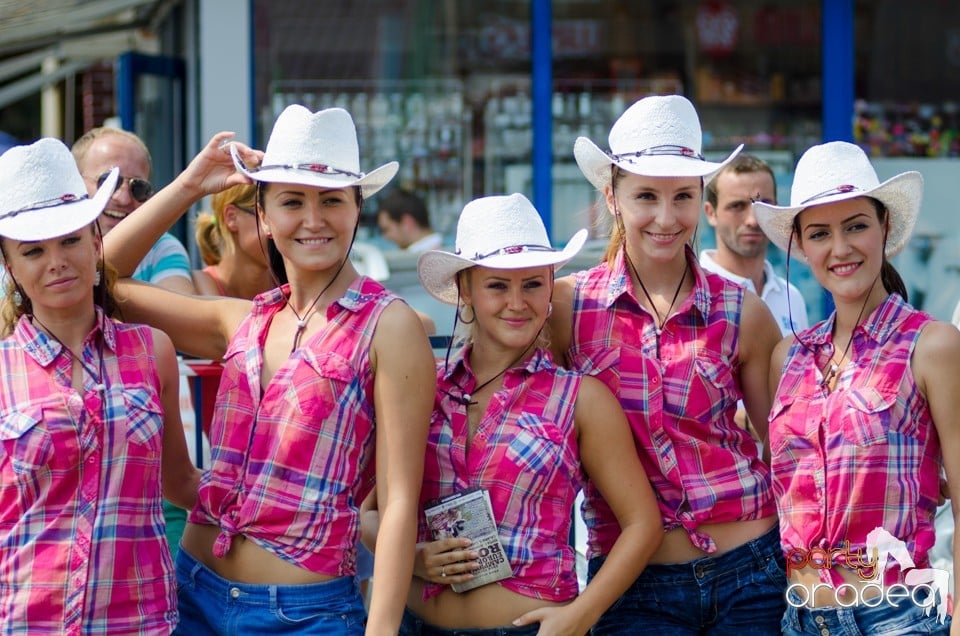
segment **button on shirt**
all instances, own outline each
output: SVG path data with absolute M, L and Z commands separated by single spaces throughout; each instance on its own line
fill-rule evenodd
M 166 541 L 161 501 L 161 444 L 163 417 L 154 362 L 152 334 L 147 327 L 105 321 L 85 338 L 81 358 L 90 368 L 99 370 L 102 338 L 104 392 L 85 371 L 83 393 L 71 387 L 72 358 L 57 341 L 38 331 L 28 318 L 21 318 L 12 335 L 0 343 L 0 362 L 4 371 L 0 394 L 0 632 L 40 634 L 169 634 L 177 620 L 172 561 Z
M 786 555 L 814 547 L 841 548 L 849 541 L 851 551 L 864 548 L 867 534 L 879 526 L 905 543 L 917 567 L 927 567 L 927 553 L 936 539 L 933 522 L 939 494 L 940 446 L 927 401 L 918 390 L 909 362 L 921 330 L 933 318 L 912 308 L 898 294 L 892 294 L 854 330 L 849 363 L 840 374 L 832 393 L 821 387 L 822 371 L 834 353 L 832 334 L 835 315 L 799 336 L 810 350 L 795 342 L 788 353 L 771 413 L 770 432 L 774 492 L 780 512 L 781 541 Z M 840 574 L 822 568 L 820 577 L 837 585 L 842 581 Z M 886 571 L 895 580 L 896 567 Z
M 373 374 L 368 354 L 379 315 L 396 297 L 370 278 L 359 277 L 339 300 L 327 309 L 328 324 L 301 345 L 274 375 L 266 389 L 261 391 L 263 345 L 271 320 L 284 306 L 288 288 L 274 290 L 256 297 L 252 311 L 241 324 L 227 349 L 211 427 L 212 465 L 201 481 L 197 505 L 190 515 L 190 522 L 217 525 L 221 531 L 213 549 L 215 556 L 225 556 L 235 535 L 241 534 L 280 558 L 313 572 L 335 576 L 356 574 L 355 544 L 359 537 L 358 505 L 373 488 L 374 431 Z
M 573 332 L 568 357 L 575 369 L 598 377 L 619 399 L 630 424 L 641 461 L 656 493 L 665 529 L 684 527 L 694 545 L 709 553 L 717 549 L 712 539 L 697 529 L 701 524 L 764 518 L 775 512 L 770 490 L 769 469 L 759 456 L 757 444 L 747 431 L 733 422 L 738 400 L 742 397 L 738 373 L 737 341 L 744 289 L 700 268 L 692 251 L 687 249 L 687 261 L 694 278 L 694 290 L 667 320 L 660 336 L 660 355 L 656 349 L 656 321 L 634 296 L 622 248 L 611 265 L 604 263 L 576 275 L 573 308 Z M 588 553 L 590 557 L 608 553 L 620 532 L 615 516 L 592 484 L 587 483 L 584 516 L 589 532 Z
M 575 598 L 579 589 L 574 569 L 574 553 L 569 541 L 571 514 L 582 479 L 574 419 L 575 402 L 582 375 L 556 367 L 547 352 L 539 349 L 525 366 L 506 371 L 501 388 L 491 398 L 467 452 L 468 425 L 465 406 L 452 397 L 471 392 L 477 381 L 468 363 L 469 347 L 465 347 L 451 362 L 447 371 L 441 363 L 438 376 L 438 399 L 428 438 L 421 503 L 475 486 L 488 490 L 502 545 L 513 571 L 513 577 L 496 582 L 504 588 L 525 596 L 560 602 Z M 424 591 L 425 600 L 442 592 L 447 586 L 428 584 Z M 421 509 L 419 541 L 432 540 Z

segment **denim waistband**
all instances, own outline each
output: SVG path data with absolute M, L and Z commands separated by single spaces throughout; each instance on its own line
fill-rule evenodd
M 405 608 L 401 627 L 400 634 L 417 634 L 421 636 L 535 636 L 539 630 L 539 623 L 518 627 L 474 628 L 463 628 L 449 629 L 436 626 L 426 622 L 408 609 Z
M 703 557 L 683 563 L 673 564 L 648 564 L 639 577 L 638 582 L 653 578 L 659 583 L 696 581 L 702 583 L 742 567 L 763 567 L 773 558 L 782 561 L 778 525 L 774 526 L 762 535 L 720 555 Z M 591 564 L 591 570 L 595 571 L 600 564 Z M 606 557 L 596 557 L 596 559 L 603 559 Z
M 220 576 L 181 548 L 178 553 L 175 566 L 178 582 L 188 581 L 212 594 L 239 604 L 271 607 L 279 603 L 290 604 L 317 604 L 359 594 L 359 588 L 354 577 L 341 577 L 325 582 L 297 585 L 272 585 L 250 584 L 231 581 Z

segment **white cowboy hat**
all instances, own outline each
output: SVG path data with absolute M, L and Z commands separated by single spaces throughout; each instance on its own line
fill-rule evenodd
M 119 174 L 119 168 L 113 168 L 94 196 L 90 197 L 73 156 L 68 148 L 58 139 L 44 138 L 32 144 L 16 146 L 0 155 L 0 235 L 17 241 L 39 241 L 69 234 L 96 221 L 114 192 Z
M 480 266 L 498 269 L 519 269 L 549 266 L 559 269 L 578 253 L 587 239 L 587 229 L 582 229 L 573 235 L 563 250 L 558 251 L 551 247 L 542 219 L 530 201 L 520 193 L 502 196 L 492 196 L 475 199 L 463 208 L 458 222 L 455 253 L 433 250 L 422 253 L 418 260 L 418 272 L 421 283 L 425 290 L 441 302 L 456 305 L 460 299 L 454 277 L 459 271 L 475 266 Z
M 793 181 L 790 206 L 779 206 L 758 202 L 754 203 L 753 209 L 761 229 L 772 242 L 786 252 L 791 239 L 795 217 L 806 208 L 859 197 L 870 197 L 880 201 L 888 210 L 890 227 L 888 232 L 885 253 L 890 258 L 901 251 L 908 241 L 919 214 L 923 193 L 923 178 L 919 172 L 910 171 L 899 174 L 881 184 L 865 152 L 859 146 L 846 142 L 836 141 L 810 147 L 799 159 Z M 807 263 L 794 234 L 791 255 L 801 262 Z
M 399 166 L 397 162 L 390 162 L 368 173 L 361 173 L 356 129 L 350 114 L 341 108 L 331 108 L 312 113 L 303 106 L 294 104 L 286 107 L 276 120 L 259 167 L 249 168 L 244 164 L 235 147 L 231 145 L 231 152 L 236 168 L 244 175 L 256 181 L 272 183 L 288 183 L 323 188 L 345 188 L 359 185 L 364 198 L 368 198 L 387 185 L 396 174 Z
M 743 145 L 738 146 L 724 161 L 718 163 L 707 161 L 702 156 L 702 131 L 697 113 L 692 103 L 684 97 L 676 95 L 646 97 L 635 102 L 619 117 L 610 130 L 608 141 L 610 152 L 605 152 L 587 137 L 577 137 L 574 146 L 574 154 L 578 165 L 589 182 L 602 191 L 610 182 L 613 164 L 633 174 L 656 177 L 709 177 L 717 173 L 742 150 Z

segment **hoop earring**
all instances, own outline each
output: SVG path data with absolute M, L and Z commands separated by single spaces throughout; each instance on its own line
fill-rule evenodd
M 96 287 L 100 285 L 102 279 L 102 275 L 100 270 L 98 268 L 95 273 L 94 282 L 94 287 Z
M 552 302 L 549 302 L 548 305 L 547 314 L 547 318 L 551 318 L 553 311 L 553 307 Z
M 476 320 L 476 314 L 471 305 L 464 305 L 460 308 L 458 308 L 457 313 L 459 319 L 462 324 L 466 325 L 473 324 Z M 470 309 L 472 316 L 470 320 L 466 320 L 463 316 L 463 309 Z

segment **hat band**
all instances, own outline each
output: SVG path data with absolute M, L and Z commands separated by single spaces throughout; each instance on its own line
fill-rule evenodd
M 633 159 L 648 156 L 662 156 L 667 155 L 689 157 L 704 161 L 704 157 L 699 153 L 688 147 L 677 145 L 658 145 L 635 152 L 616 154 L 611 155 L 614 160 L 629 161 Z
M 88 194 L 79 195 L 67 193 L 58 197 L 37 202 L 16 210 L 0 213 L 0 219 L 5 219 L 14 217 L 20 214 L 33 211 L 57 206 L 62 204 L 78 202 L 90 198 Z
M 865 190 L 853 185 L 841 185 L 808 198 L 801 202 L 801 206 L 813 201 L 837 194 L 843 194 L 853 192 L 860 192 Z
M 307 164 L 278 164 L 264 165 L 250 172 L 262 172 L 267 170 L 280 169 L 305 170 L 325 174 L 340 175 L 344 175 L 359 179 L 364 175 L 361 173 L 357 173 L 332 167 L 328 165 L 322 164 L 309 163 Z
M 507 255 L 518 254 L 528 252 L 554 252 L 554 248 L 537 244 L 523 244 L 505 247 L 485 254 L 475 253 L 471 260 L 477 261 L 500 255 Z M 455 253 L 460 254 L 459 250 Z

